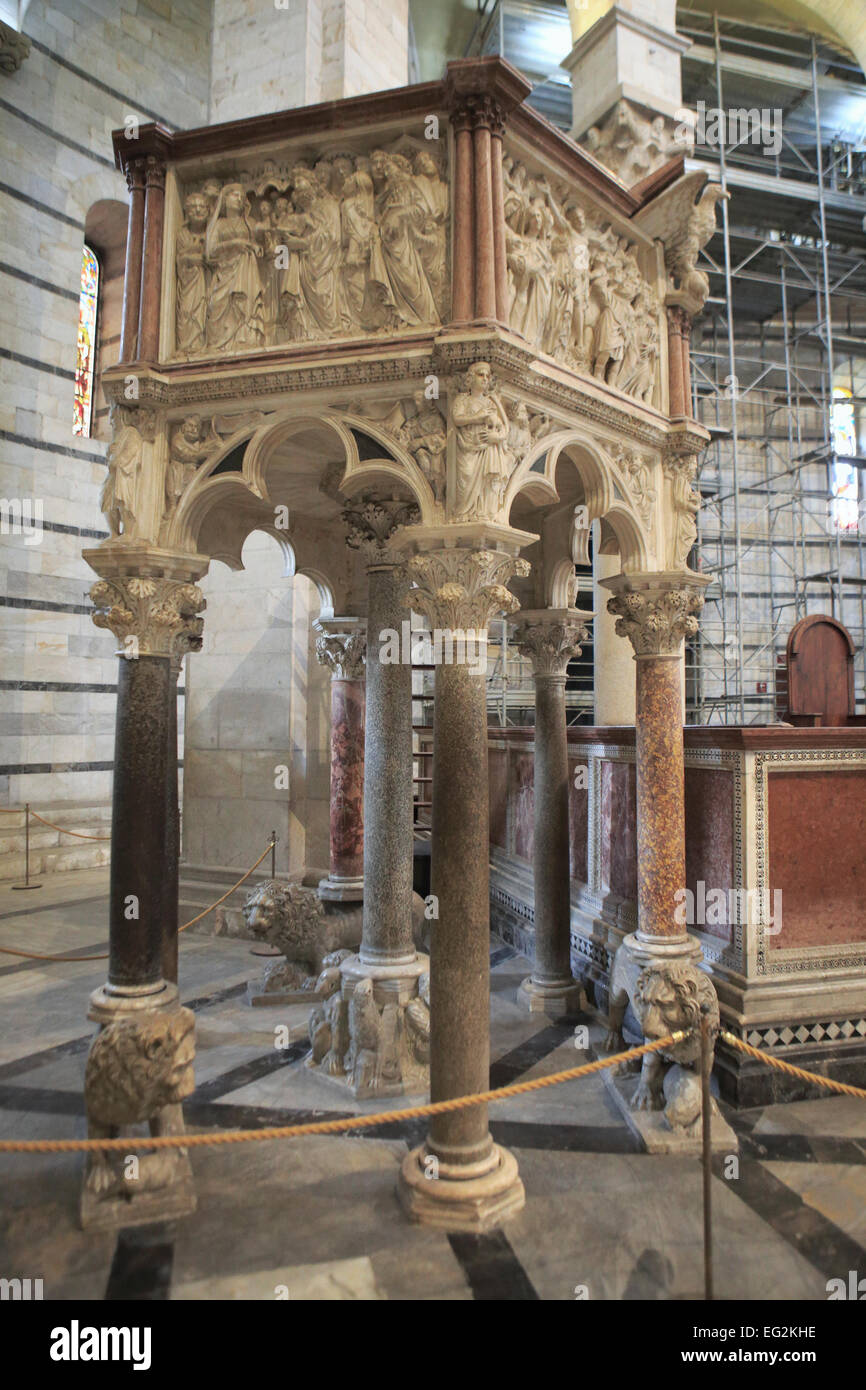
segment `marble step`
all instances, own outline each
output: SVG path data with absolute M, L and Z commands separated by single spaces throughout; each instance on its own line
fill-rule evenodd
M 83 834 L 103 837 L 111 834 L 111 804 L 65 803 L 43 812 L 41 807 L 35 808 L 62 829 L 46 826 L 32 816 L 30 822 L 30 877 L 103 866 L 110 861 L 110 840 L 86 840 L 63 834 L 61 830 L 72 830 Z M 25 814 L 24 810 L 0 817 L 0 882 L 22 881 L 25 873 Z

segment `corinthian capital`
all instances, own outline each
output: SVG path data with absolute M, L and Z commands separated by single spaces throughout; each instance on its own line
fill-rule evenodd
M 330 669 L 332 679 L 363 680 L 365 672 L 366 648 L 366 626 L 363 619 L 355 618 L 317 619 L 313 625 L 316 634 L 316 652 L 319 662 Z
M 530 568 L 528 562 L 501 551 L 444 548 L 413 556 L 407 563 L 408 576 L 415 586 L 407 593 L 407 602 L 412 609 L 428 619 L 434 629 L 453 631 L 484 631 L 495 615 L 507 616 L 518 610 L 518 601 L 505 585 L 514 577 L 528 575 Z
M 206 600 L 200 588 L 193 582 L 146 576 L 114 575 L 109 579 L 101 578 L 91 587 L 90 598 L 94 605 L 93 620 L 96 626 L 111 630 L 126 649 L 135 638 L 135 655 L 166 656 L 176 661 L 188 651 L 201 650 L 203 621 L 198 615 L 206 606 Z
M 617 617 L 616 633 L 631 640 L 636 657 L 678 656 L 683 639 L 698 633 L 698 616 L 704 604 L 703 590 L 711 581 L 708 576 L 672 571 L 653 574 L 623 574 L 601 581 L 602 586 L 613 591 L 613 597 L 608 600 L 608 611 Z
M 565 679 L 569 661 L 580 654 L 581 644 L 589 636 L 586 621 L 594 615 L 572 609 L 523 610 L 514 628 L 514 640 L 521 654 L 531 659 L 534 677 Z
M 347 528 L 347 545 L 360 551 L 369 567 L 392 566 L 402 563 L 402 557 L 394 553 L 387 543 L 399 528 L 417 523 L 420 518 L 420 511 L 415 503 L 404 499 L 377 499 L 359 498 L 344 509 L 343 520 Z

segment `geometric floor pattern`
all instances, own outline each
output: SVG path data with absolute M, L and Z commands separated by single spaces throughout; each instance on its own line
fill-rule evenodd
M 0 1155 L 0 1266 L 6 1278 L 42 1278 L 45 1299 L 462 1300 L 687 1299 L 701 1297 L 703 1274 L 701 1172 L 696 1158 L 641 1154 L 598 1075 L 490 1106 L 493 1136 L 514 1151 L 527 1192 L 526 1208 L 499 1231 L 486 1236 L 451 1235 L 407 1224 L 395 1197 L 396 1174 L 407 1147 L 419 1141 L 424 1125 L 396 1123 L 367 1135 L 321 1136 L 193 1151 L 198 1210 L 181 1222 L 105 1234 L 80 1231 L 77 1216 L 83 1158 L 79 1155 Z M 717 1156 L 713 1189 L 716 1298 L 827 1300 L 827 1281 L 866 1268 L 866 1104 L 853 1098 L 830 1098 L 739 1112 L 722 1107 L 741 1142 L 737 1170 Z M 186 934 L 180 940 L 181 995 L 197 1016 L 196 1092 L 184 1106 L 189 1129 L 254 1127 L 405 1106 L 405 1099 L 357 1103 L 343 1088 L 303 1066 L 306 1009 L 251 1009 L 245 1002 L 246 984 L 262 967 L 245 942 Z M 92 1026 L 85 1018 L 88 993 L 104 979 L 104 962 L 41 963 L 0 956 L 0 1134 L 4 1137 L 79 1137 L 86 1133 L 81 1091 Z M 518 1009 L 516 991 L 528 963 L 496 940 L 492 943 L 491 1088 L 560 1070 L 591 1058 L 602 1029 L 590 1019 L 553 1020 Z M 106 947 L 107 871 L 94 870 L 51 878 L 22 904 L 21 895 L 0 887 L 0 944 L 49 953 L 95 954 Z M 575 1024 L 589 1024 L 589 1050 L 576 1050 Z M 276 1047 L 277 1029 L 288 1028 L 289 1046 Z

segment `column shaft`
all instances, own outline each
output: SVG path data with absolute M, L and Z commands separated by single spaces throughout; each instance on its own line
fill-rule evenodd
M 162 257 L 164 222 L 165 167 L 153 157 L 149 157 L 147 167 L 140 311 L 138 356 L 140 360 L 153 361 L 158 359 L 162 270 Z
M 400 567 L 371 567 L 369 571 L 366 741 L 364 775 L 365 809 L 364 836 L 364 867 L 365 885 L 362 940 L 360 958 L 362 965 L 413 963 L 416 956 L 412 932 L 413 858 L 412 801 L 411 666 L 402 662 L 382 664 L 379 659 L 383 632 L 388 629 L 399 633 L 405 614 L 404 597 L 406 584 Z
M 109 986 L 141 988 L 146 994 L 148 986 L 158 987 L 163 977 L 163 874 L 166 843 L 166 778 L 170 693 L 169 657 L 142 655 L 135 659 L 119 658 L 111 848 L 110 895 Z
M 348 679 L 333 675 L 331 683 L 330 786 L 330 880 L 361 880 L 363 876 L 365 695 L 363 679 Z
M 177 686 L 181 663 L 172 659 L 170 663 L 169 694 L 166 723 L 167 737 L 165 780 L 165 854 L 163 876 L 163 899 L 162 914 L 163 928 L 162 973 L 164 980 L 178 983 L 178 963 L 180 816 L 178 790 L 178 753 Z
M 568 765 L 564 677 L 535 675 L 534 838 L 533 867 L 535 907 L 535 966 L 532 977 L 539 985 L 571 984 Z
M 637 853 L 638 865 L 638 928 L 640 937 L 682 937 L 684 929 L 674 921 L 675 893 L 685 885 L 684 810 L 684 762 L 681 705 L 680 661 L 678 655 L 637 658 L 636 705 Z
M 495 129 L 492 136 L 491 159 L 493 234 L 495 281 L 496 317 L 503 324 L 508 323 L 509 301 L 505 238 L 504 194 L 502 160 L 503 156 L 503 142 L 501 130 Z
M 138 355 L 138 334 L 141 288 L 145 202 L 144 168 L 142 160 L 133 160 L 127 170 L 127 181 L 130 194 L 122 314 L 120 362 L 136 361 Z
M 491 162 L 491 132 L 486 124 L 478 124 L 473 131 L 475 212 L 475 319 L 495 319 L 497 311 L 495 275 L 493 197 Z
M 453 266 L 452 271 L 452 318 L 459 323 L 472 320 L 474 309 L 474 267 L 473 164 L 472 136 L 467 116 L 455 118 L 454 222 Z
M 675 417 L 685 415 L 685 388 L 683 375 L 681 310 L 675 306 L 668 306 L 667 314 L 668 328 L 669 415 Z
M 486 695 L 483 676 L 473 675 L 467 666 L 439 666 L 435 677 L 432 834 L 433 842 L 432 890 L 438 901 L 439 916 L 431 937 L 431 1101 L 487 1089 L 489 1080 L 489 852 Z M 485 1105 L 432 1118 L 428 1149 L 449 1163 L 470 1165 L 485 1160 L 492 1147 Z

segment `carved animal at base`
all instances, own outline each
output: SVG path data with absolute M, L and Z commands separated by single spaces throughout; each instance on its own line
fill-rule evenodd
M 257 886 L 244 903 L 243 912 L 247 928 L 254 937 L 276 947 L 283 953 L 285 960 L 273 962 L 265 972 L 264 989 L 268 992 L 283 989 L 302 989 L 315 990 L 317 981 L 329 962 L 327 958 L 340 950 L 345 955 L 357 950 L 361 940 L 363 912 L 362 904 L 324 904 L 314 889 L 295 884 L 269 880 Z
M 714 1034 L 719 1026 L 719 1003 L 710 978 L 687 959 L 647 963 L 633 956 L 626 941 L 619 947 L 612 967 L 609 991 L 609 1031 L 605 1045 L 608 1050 L 619 1051 L 625 1048 L 622 1029 L 626 1008 L 630 1001 L 646 1041 L 655 1041 L 678 1031 L 691 1030 L 688 1037 L 661 1053 L 646 1054 L 642 1060 L 640 1080 L 630 1103 L 633 1109 L 662 1110 L 671 1129 L 680 1133 L 700 1126 L 700 1022 L 703 1007 L 709 1008 L 711 1028 Z
M 169 1011 L 142 1013 L 139 1017 L 122 1019 L 107 1025 L 93 1040 L 86 1066 L 84 1093 L 89 1138 L 115 1137 L 122 1127 L 148 1122 L 151 1134 L 183 1132 L 180 1102 L 194 1090 L 195 1016 L 189 1009 L 179 1008 Z M 116 1155 L 95 1151 L 90 1157 L 85 1186 L 101 1197 L 124 1182 Z M 169 1152 L 144 1155 L 140 1160 L 139 1187 L 157 1186 L 168 1178 L 177 1157 Z

